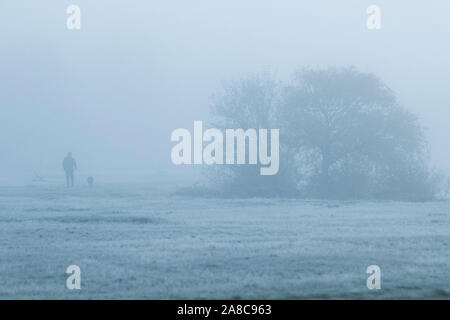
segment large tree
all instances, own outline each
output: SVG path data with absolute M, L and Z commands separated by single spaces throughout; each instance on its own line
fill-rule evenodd
M 306 195 L 329 198 L 408 198 L 413 199 L 430 197 L 429 172 L 426 163 L 426 143 L 416 117 L 398 104 L 394 94 L 381 80 L 372 74 L 360 72 L 353 68 L 304 69 L 294 74 L 293 83 L 285 89 L 280 110 L 282 126 L 285 131 L 287 147 L 299 155 L 298 169 L 302 174 L 299 178 L 305 186 L 303 190 Z
M 424 200 L 433 198 L 437 191 L 437 181 L 428 168 L 427 148 L 423 133 L 416 117 L 399 104 L 393 92 L 374 74 L 361 72 L 351 67 L 321 69 L 303 69 L 295 73 L 291 82 L 287 86 L 275 81 L 272 74 L 268 73 L 250 76 L 228 83 L 216 97 L 212 106 L 212 126 L 224 129 L 229 128 L 280 129 L 280 165 L 278 174 L 271 176 L 260 176 L 260 165 L 222 165 L 209 167 L 205 172 L 216 192 L 210 193 L 210 186 L 201 190 L 204 194 L 232 197 L 250 197 L 254 196 L 269 197 L 306 197 L 352 199 L 385 199 Z M 199 188 L 189 190 L 189 194 L 199 194 Z
M 255 74 L 225 83 L 222 91 L 215 96 L 211 109 L 213 127 L 225 129 L 234 129 L 241 128 L 245 130 L 250 129 L 278 129 L 277 114 L 279 107 L 281 85 L 275 79 L 274 75 L 269 72 Z M 291 197 L 296 195 L 296 182 L 295 177 L 291 175 L 282 147 L 279 154 L 283 161 L 277 174 L 272 176 L 261 176 L 260 171 L 260 164 L 254 165 L 226 165 L 207 169 L 207 175 L 211 178 L 215 185 L 219 184 L 221 194 L 225 196 L 251 197 L 258 196 L 268 197 L 279 196 Z M 280 140 L 284 139 L 281 131 Z

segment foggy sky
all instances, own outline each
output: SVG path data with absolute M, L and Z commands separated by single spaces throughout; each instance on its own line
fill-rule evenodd
M 446 1 L 416 1 L 344 0 L 340 1 L 260 0 L 127 1 L 97 0 L 47 1 L 3 0 L 0 5 L 0 177 L 8 175 L 29 175 L 36 170 L 43 172 L 60 172 L 62 158 L 71 150 L 83 171 L 109 173 L 162 172 L 175 170 L 170 158 L 172 130 L 182 127 L 192 130 L 193 120 L 207 120 L 212 95 L 224 80 L 269 69 L 276 72 L 280 80 L 287 81 L 292 71 L 305 66 L 319 67 L 353 65 L 363 71 L 374 72 L 394 90 L 402 105 L 419 115 L 429 140 L 432 163 L 450 173 L 450 154 L 448 141 L 450 134 L 450 44 L 448 40 L 450 3 Z M 367 30 L 366 25 L 366 8 L 372 4 L 381 6 L 382 30 Z M 70 3 L 81 6 L 81 30 L 67 30 L 66 25 L 66 8 Z

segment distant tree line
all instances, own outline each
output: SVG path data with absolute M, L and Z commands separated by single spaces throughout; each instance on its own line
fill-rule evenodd
M 426 141 L 417 117 L 399 104 L 392 90 L 373 74 L 361 72 L 352 67 L 317 69 L 304 68 L 294 73 L 291 82 L 286 84 L 277 81 L 271 73 L 252 75 L 225 84 L 221 93 L 215 96 L 211 109 L 212 119 L 211 126 L 218 128 L 280 128 L 280 168 L 278 174 L 273 176 L 260 176 L 258 165 L 230 165 L 212 166 L 205 169 L 206 182 L 199 186 L 179 190 L 178 194 L 219 197 L 288 197 L 338 199 L 387 199 L 413 201 L 422 201 L 434 199 L 442 192 L 443 177 L 430 168 Z

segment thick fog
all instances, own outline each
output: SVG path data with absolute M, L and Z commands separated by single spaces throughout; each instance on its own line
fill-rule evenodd
M 266 70 L 273 70 L 280 80 L 288 81 L 293 71 L 304 66 L 320 67 L 353 65 L 360 70 L 375 73 L 392 88 L 403 105 L 418 115 L 426 130 L 433 164 L 450 173 L 450 155 L 448 140 L 450 133 L 450 45 L 448 41 L 450 4 L 446 1 L 403 1 L 357 0 L 335 1 L 261 0 L 127 1 L 97 0 L 47 1 L 3 0 L 0 5 L 0 185 L 5 177 L 24 177 L 29 180 L 34 171 L 47 175 L 62 173 L 61 162 L 69 150 L 74 154 L 81 172 L 99 173 L 126 177 L 141 174 L 187 174 L 190 168 L 173 166 L 169 153 L 174 144 L 170 139 L 171 132 L 178 127 L 192 129 L 194 120 L 208 120 L 211 98 L 225 80 Z M 81 7 L 81 30 L 68 30 L 66 26 L 66 9 L 71 3 Z M 381 7 L 381 30 L 370 30 L 366 28 L 367 8 L 371 3 Z

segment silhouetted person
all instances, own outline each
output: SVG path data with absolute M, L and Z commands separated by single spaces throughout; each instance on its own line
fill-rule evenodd
M 74 182 L 74 170 L 77 169 L 76 161 L 75 160 L 72 156 L 71 152 L 69 152 L 63 161 L 63 166 L 66 176 L 67 187 L 68 186 L 72 186 L 73 188 Z
M 89 176 L 87 179 L 88 184 L 91 189 L 93 187 L 94 179 L 92 176 Z

